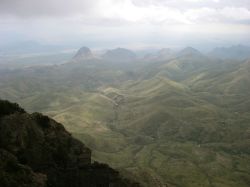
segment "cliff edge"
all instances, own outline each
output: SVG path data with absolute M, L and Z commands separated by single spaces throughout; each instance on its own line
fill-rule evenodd
M 111 168 L 106 164 L 91 162 L 91 150 L 78 140 L 72 137 L 70 133 L 66 131 L 63 126 L 52 119 L 39 113 L 28 114 L 21 108 L 17 104 L 2 100 L 0 100 L 0 183 L 2 187 L 47 187 L 89 187 L 93 187 L 98 186 L 107 187 L 111 186 L 116 187 L 139 186 L 139 184 L 130 181 L 122 177 L 119 172 Z

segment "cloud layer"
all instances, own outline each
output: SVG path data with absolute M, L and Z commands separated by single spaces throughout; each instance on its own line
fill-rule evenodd
M 140 45 L 159 40 L 158 36 L 165 40 L 175 38 L 177 40 L 184 39 L 183 46 L 186 40 L 191 40 L 184 37 L 194 37 L 193 41 L 199 40 L 193 36 L 204 36 L 203 40 L 218 38 L 221 41 L 232 40 L 231 36 L 235 36 L 235 41 L 229 41 L 232 42 L 250 41 L 246 34 L 250 31 L 250 5 L 249 0 L 178 0 L 95 0 L 91 1 L 87 0 L 45 0 L 41 1 L 35 0 L 0 0 L 0 39 L 8 40 L 10 35 L 13 40 L 19 38 L 39 40 L 54 42 L 64 42 L 87 41 L 90 43 L 98 43 L 98 41 L 113 43 L 133 42 Z M 175 42 L 173 40 L 171 45 L 181 45 L 180 42 Z

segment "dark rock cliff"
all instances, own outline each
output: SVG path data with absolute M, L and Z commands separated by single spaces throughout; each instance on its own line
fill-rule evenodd
M 66 131 L 62 125 L 53 120 L 48 117 L 38 113 L 28 114 L 16 104 L 0 100 L 0 183 L 2 187 L 43 187 L 47 186 L 56 187 L 76 187 L 89 186 L 93 187 L 97 186 L 103 187 L 110 186 L 114 187 L 139 186 L 139 184 L 132 182 L 121 177 L 117 171 L 109 167 L 108 165 L 95 162 L 91 164 L 91 150 L 82 143 L 75 139 Z

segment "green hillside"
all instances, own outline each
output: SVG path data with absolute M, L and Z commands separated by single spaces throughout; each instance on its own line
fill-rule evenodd
M 28 111 L 39 111 L 44 113 L 64 124 L 67 130 L 93 150 L 93 159 L 107 163 L 116 168 L 129 177 L 135 178 L 146 186 L 203 187 L 250 187 L 250 90 L 249 61 L 223 60 L 217 60 L 211 59 L 192 49 L 185 50 L 170 59 L 154 62 L 133 61 L 126 64 L 104 61 L 97 59 L 76 63 L 70 63 L 58 66 L 29 69 L 7 72 L 0 75 L 0 97 L 18 102 Z

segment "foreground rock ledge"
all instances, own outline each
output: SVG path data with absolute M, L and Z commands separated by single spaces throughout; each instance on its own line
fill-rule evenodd
M 115 187 L 139 186 L 139 184 L 128 180 L 120 176 L 118 172 L 107 165 L 95 162 L 91 164 L 91 150 L 82 143 L 71 136 L 60 123 L 58 123 L 48 117 L 38 113 L 28 114 L 16 104 L 6 101 L 0 100 L 0 183 L 2 187 L 43 187 L 47 186 L 56 187 L 93 187 L 97 186 L 108 187 L 110 186 Z

